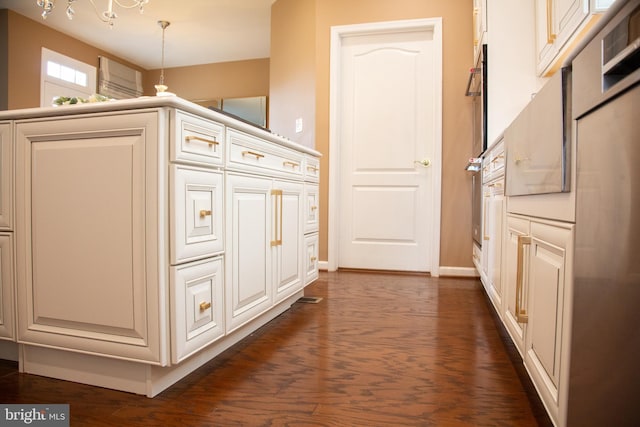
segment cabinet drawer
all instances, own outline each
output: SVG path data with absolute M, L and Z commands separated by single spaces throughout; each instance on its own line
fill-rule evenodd
M 171 198 L 171 264 L 174 265 L 183 262 L 211 256 L 224 250 L 223 227 L 223 173 L 174 164 L 171 168 L 172 193 Z
M 224 139 L 225 129 L 223 125 L 212 121 L 200 118 L 176 110 L 173 122 L 175 125 L 173 131 L 173 137 L 171 155 L 171 160 L 204 165 L 222 165 L 224 157 Z
M 318 185 L 306 183 L 304 192 L 305 194 L 304 228 L 305 233 L 316 231 L 318 231 L 319 223 L 319 189 Z
M 305 168 L 304 166 L 305 179 L 306 181 L 315 182 L 319 182 L 320 168 L 320 159 L 306 155 L 305 158 Z
M 317 232 L 316 233 L 305 236 L 304 247 L 305 247 L 304 266 L 305 281 L 304 284 L 307 285 L 314 281 L 318 278 L 318 254 L 319 252 L 318 247 L 319 241 Z
M 171 309 L 173 321 L 172 326 L 172 363 L 178 363 L 224 335 L 223 294 L 223 262 L 221 257 L 214 259 L 194 262 L 171 268 Z
M 229 154 L 229 168 L 279 176 L 283 176 L 302 179 L 304 175 L 303 166 L 304 158 L 302 154 L 282 148 L 253 136 L 230 129 L 228 132 Z

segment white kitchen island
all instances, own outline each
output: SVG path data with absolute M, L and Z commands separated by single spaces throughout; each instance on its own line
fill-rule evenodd
M 151 398 L 289 308 L 317 276 L 319 153 L 242 121 L 175 97 L 144 97 L 138 99 L 0 112 L 2 152 L 0 238 L 9 242 L 2 246 L 0 339 L 18 348 L 19 371 L 137 393 Z

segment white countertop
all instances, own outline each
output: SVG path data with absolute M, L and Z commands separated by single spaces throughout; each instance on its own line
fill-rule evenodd
M 320 158 L 322 153 L 256 126 L 249 124 L 220 112 L 206 108 L 176 96 L 150 96 L 130 99 L 57 106 L 53 107 L 34 108 L 0 111 L 0 121 L 34 119 L 93 113 L 111 112 L 155 108 L 176 108 L 223 124 L 289 148 L 295 149 Z

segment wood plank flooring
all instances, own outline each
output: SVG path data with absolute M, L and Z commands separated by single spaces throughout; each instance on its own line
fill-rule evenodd
M 319 304 L 296 303 L 285 313 L 217 358 L 153 399 L 127 393 L 18 373 L 16 363 L 0 361 L 0 403 L 70 403 L 71 426 L 431 426 L 551 426 L 525 375 L 512 347 L 504 343 L 479 281 L 474 279 L 432 278 L 425 276 L 341 271 L 334 273 L 321 272 L 320 279 L 306 289 L 306 295 L 323 297 Z

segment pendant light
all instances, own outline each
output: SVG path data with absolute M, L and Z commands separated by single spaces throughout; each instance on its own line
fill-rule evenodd
M 161 20 L 157 21 L 158 25 L 162 28 L 162 44 L 161 65 L 161 69 L 160 74 L 159 83 L 155 85 L 156 93 L 157 96 L 163 96 L 174 95 L 173 93 L 167 92 L 168 87 L 164 83 L 164 68 L 165 46 L 165 29 L 170 25 L 169 21 Z

